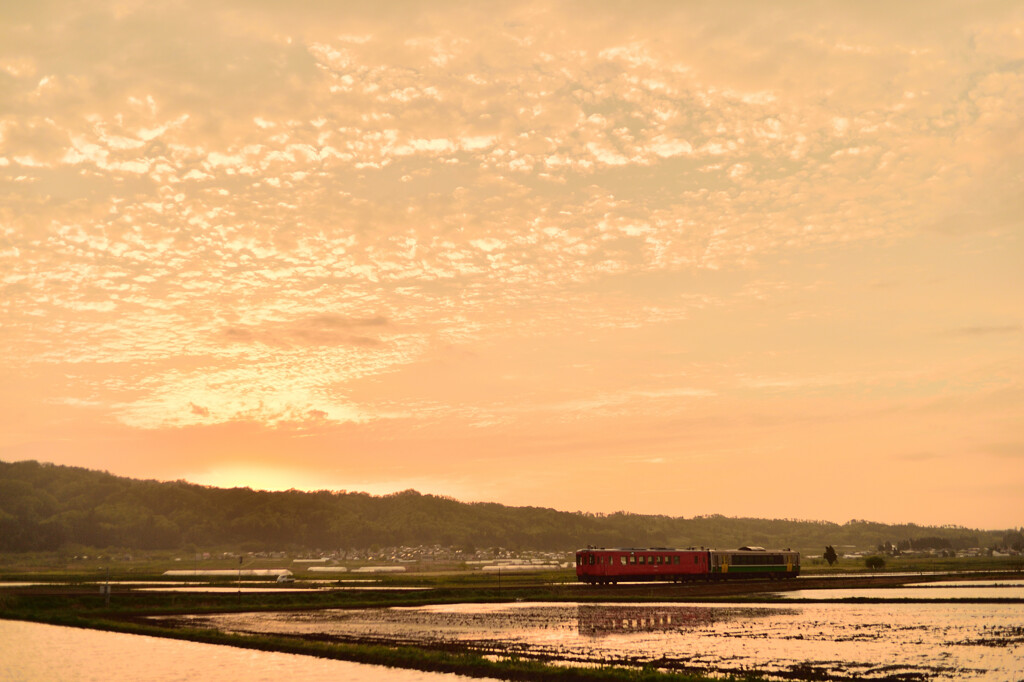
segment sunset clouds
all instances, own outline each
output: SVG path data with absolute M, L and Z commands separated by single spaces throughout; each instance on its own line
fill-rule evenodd
M 111 2 L 37 3 L 0 14 L 0 420 L 0 457 L 78 464 L 125 474 L 246 485 L 307 485 L 381 491 L 409 486 L 468 498 L 586 510 L 900 521 L 1018 526 L 1024 443 L 1022 282 L 1024 13 L 1016 3 L 793 6 L 645 4 L 638 13 L 602 4 L 348 7 L 344 4 Z

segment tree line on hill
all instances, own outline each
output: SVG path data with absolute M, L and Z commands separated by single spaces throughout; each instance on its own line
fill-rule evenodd
M 75 546 L 148 550 L 230 546 L 272 550 L 363 549 L 375 546 L 431 545 L 562 551 L 588 546 L 625 547 L 736 547 L 744 545 L 799 549 L 820 548 L 826 545 L 872 547 L 886 541 L 925 537 L 948 541 L 952 545 L 1000 546 L 1007 532 L 882 524 L 856 520 L 843 524 L 815 521 L 732 518 L 716 515 L 686 518 L 618 512 L 605 515 L 531 507 L 511 507 L 494 503 L 464 503 L 445 497 L 421 494 L 412 490 L 379 497 L 360 492 L 304 491 L 269 492 L 240 488 L 223 489 L 187 483 L 132 479 L 80 468 L 26 461 L 0 464 L 0 551 L 56 550 Z

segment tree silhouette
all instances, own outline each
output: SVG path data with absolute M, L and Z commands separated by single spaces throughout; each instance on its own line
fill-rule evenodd
M 65 550 L 71 554 L 83 554 L 82 548 L 184 549 L 186 557 L 204 549 L 246 545 L 246 551 L 348 550 L 410 546 L 462 548 L 464 556 L 481 547 L 499 548 L 498 554 L 523 549 L 567 551 L 586 546 L 629 547 L 815 547 L 826 541 L 840 542 L 840 546 L 874 546 L 881 537 L 912 538 L 915 546 L 926 543 L 948 551 L 972 547 L 1002 547 L 1022 544 L 1023 529 L 983 531 L 957 527 L 922 527 L 910 524 L 888 525 L 855 520 L 841 525 L 834 522 L 735 518 L 713 515 L 688 518 L 618 512 L 599 515 L 537 507 L 510 507 L 495 503 L 461 503 L 454 499 L 408 491 L 383 496 L 341 491 L 256 491 L 246 488 L 216 488 L 187 483 L 129 479 L 86 469 L 28 461 L 0 463 L 0 552 Z M 831 566 L 838 557 L 830 545 L 824 556 Z
M 826 547 L 824 552 L 823 557 L 828 563 L 830 567 L 838 560 L 838 556 L 833 546 L 830 545 Z

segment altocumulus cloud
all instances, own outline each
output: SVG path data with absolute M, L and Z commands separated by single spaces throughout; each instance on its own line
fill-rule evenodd
M 0 366 L 11 378 L 0 414 L 23 408 L 35 416 L 4 429 L 20 444 L 52 431 L 52 406 L 88 405 L 112 423 L 143 431 L 251 423 L 286 430 L 307 422 L 364 438 L 353 452 L 387 447 L 396 424 L 413 434 L 474 432 L 473 452 L 501 453 L 521 437 L 579 454 L 643 430 L 646 454 L 669 465 L 689 447 L 758 459 L 761 447 L 849 450 L 849 433 L 873 434 L 869 421 L 927 400 L 928 387 L 943 386 L 968 406 L 996 404 L 990 424 L 981 410 L 947 414 L 947 423 L 974 420 L 962 431 L 1015 442 L 1002 428 L 1019 415 L 1019 274 L 1024 88 L 1021 5 L 946 3 L 835 6 L 657 3 L 624 10 L 613 5 L 528 3 L 501 7 L 438 3 L 419 8 L 321 3 L 130 3 L 22 3 L 6 9 L 0 27 Z M 760 424 L 790 424 L 831 423 L 832 435 L 767 438 Z M 944 452 L 942 442 L 895 442 L 878 452 Z M 928 424 L 884 425 L 898 435 L 937 433 Z M 959 342 L 933 345 L 936 330 L 948 330 Z M 881 297 L 869 282 L 891 282 Z

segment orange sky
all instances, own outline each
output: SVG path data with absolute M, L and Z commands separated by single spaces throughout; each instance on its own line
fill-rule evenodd
M 0 9 L 0 456 L 100 468 L 121 475 L 252 487 L 435 492 L 465 499 L 588 511 L 898 521 L 1000 528 L 1024 524 L 1024 7 L 1019 3 L 643 3 L 639 12 L 618 3 L 518 3 L 148 2 L 25 2 Z

